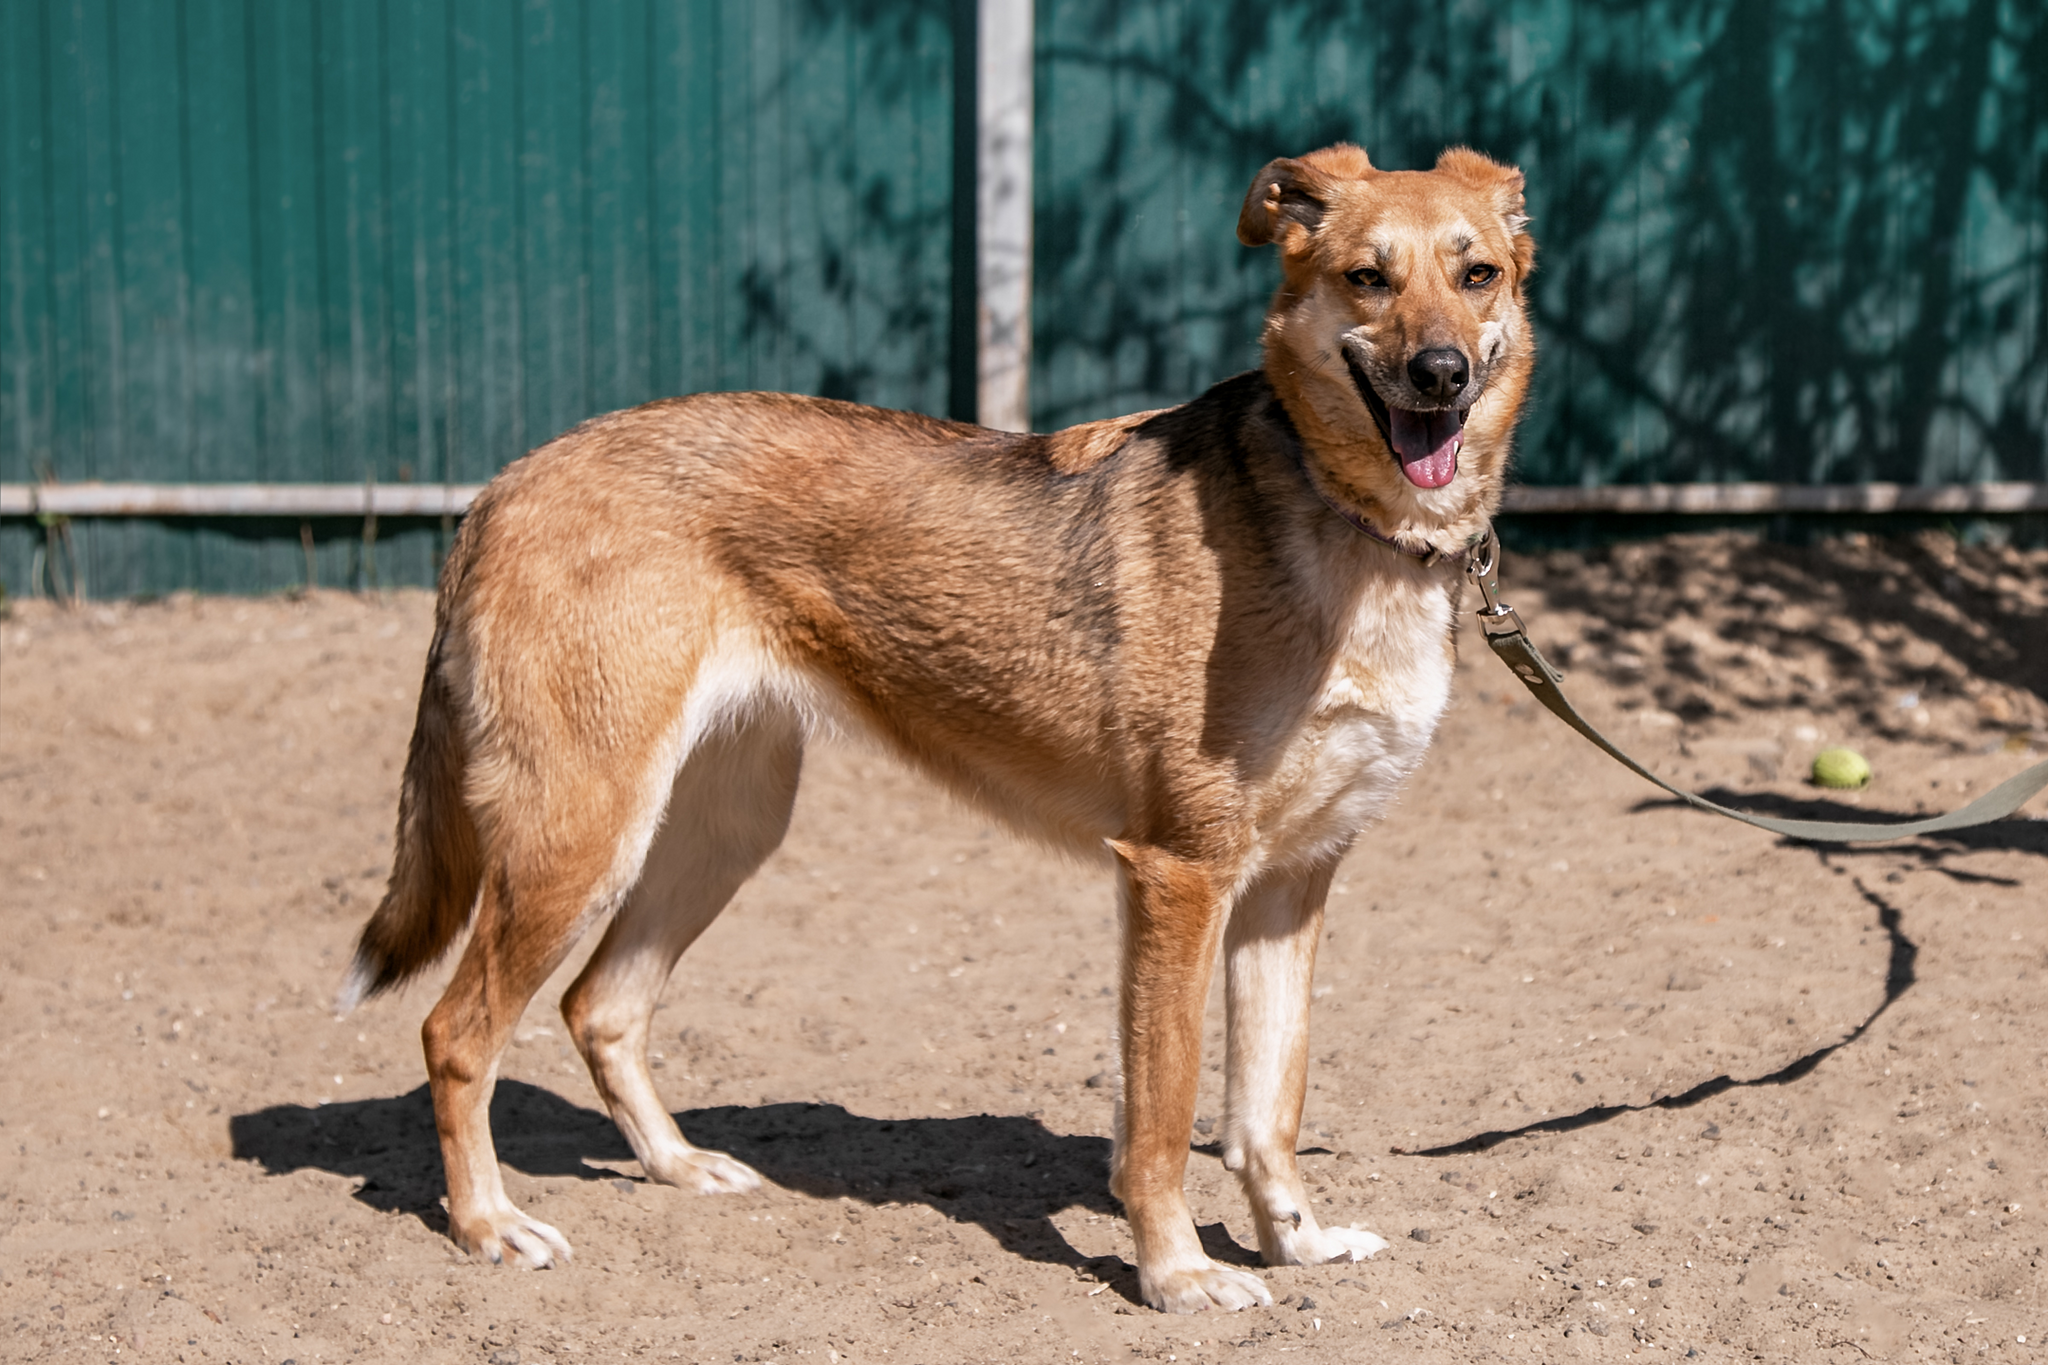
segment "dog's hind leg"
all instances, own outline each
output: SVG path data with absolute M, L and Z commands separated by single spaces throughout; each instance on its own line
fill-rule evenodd
M 497 1263 L 509 1258 L 540 1268 L 571 1253 L 561 1233 L 521 1211 L 506 1195 L 490 1129 L 489 1107 L 503 1050 L 531 997 L 566 956 L 600 902 L 616 844 L 601 820 L 586 816 L 581 828 L 557 828 L 544 846 L 499 847 L 490 851 L 469 941 L 447 989 L 421 1028 L 434 1110 L 448 1184 L 450 1233 L 464 1249 Z
M 1312 975 L 1327 893 L 1337 858 L 1304 872 L 1265 875 L 1239 896 L 1225 933 L 1227 1021 L 1224 1165 L 1237 1174 L 1249 1201 L 1262 1254 L 1268 1264 L 1315 1264 L 1364 1257 L 1387 1246 L 1378 1236 L 1357 1229 L 1320 1227 L 1308 1202 L 1298 1168 L 1296 1149 L 1305 1091 Z
M 750 713 L 738 726 L 709 735 L 695 748 L 674 780 L 665 817 L 636 885 L 589 963 L 564 997 L 562 1013 L 609 1110 L 647 1172 L 655 1180 L 701 1193 L 739 1192 L 757 1188 L 761 1179 L 752 1169 L 722 1153 L 698 1149 L 685 1139 L 657 1093 L 647 1062 L 648 1031 L 660 994 L 678 958 L 717 916 L 741 884 L 778 846 L 787 830 L 801 766 L 802 736 L 796 717 L 779 708 Z

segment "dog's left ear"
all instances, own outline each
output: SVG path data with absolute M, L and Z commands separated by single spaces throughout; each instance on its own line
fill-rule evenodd
M 1517 287 L 1533 271 L 1535 244 L 1527 229 L 1530 219 L 1525 210 L 1523 173 L 1517 168 L 1503 165 L 1482 154 L 1463 147 L 1445 149 L 1434 168 L 1485 194 L 1492 202 L 1510 238 L 1514 259 Z

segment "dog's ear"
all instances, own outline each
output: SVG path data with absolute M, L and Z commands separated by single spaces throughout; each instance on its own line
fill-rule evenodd
M 1268 163 L 1251 182 L 1241 212 L 1236 234 L 1242 244 L 1255 247 L 1270 244 L 1281 234 L 1285 223 L 1293 222 L 1312 232 L 1320 223 L 1327 204 L 1327 188 L 1321 176 L 1296 158 L 1278 158 Z
M 1510 238 L 1514 259 L 1517 285 L 1533 271 L 1535 244 L 1527 229 L 1530 219 L 1525 210 L 1524 176 L 1518 168 L 1503 165 L 1480 153 L 1463 147 L 1445 149 L 1434 168 L 1483 193 L 1490 199 Z
M 1268 163 L 1252 181 L 1242 208 L 1236 235 L 1245 246 L 1264 246 L 1282 237 L 1291 223 L 1312 234 L 1319 225 L 1339 180 L 1360 177 L 1373 168 L 1363 149 L 1350 144 L 1337 144 L 1300 158 L 1280 158 Z

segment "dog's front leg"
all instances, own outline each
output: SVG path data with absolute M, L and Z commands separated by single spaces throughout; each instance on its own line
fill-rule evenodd
M 1136 1246 L 1141 1296 L 1155 1310 L 1186 1313 L 1219 1307 L 1232 1310 L 1273 1301 L 1258 1277 L 1216 1264 L 1202 1250 L 1185 1197 L 1184 1177 L 1199 1074 L 1202 1019 L 1222 906 L 1216 881 L 1204 865 L 1155 849 L 1115 843 L 1120 862 L 1123 921 L 1120 1038 L 1124 1079 L 1111 1181 L 1112 1192 L 1123 1202 Z
M 1262 1254 L 1268 1264 L 1316 1264 L 1365 1257 L 1387 1245 L 1379 1236 L 1355 1228 L 1321 1228 L 1308 1202 L 1298 1168 L 1296 1150 L 1305 1090 L 1312 974 L 1326 896 L 1337 858 L 1305 872 L 1267 874 L 1240 896 L 1230 916 L 1225 942 L 1228 1025 L 1224 1165 L 1237 1173 L 1251 1207 Z

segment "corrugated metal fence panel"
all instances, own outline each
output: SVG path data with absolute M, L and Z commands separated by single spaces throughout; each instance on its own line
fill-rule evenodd
M 949 397 L 954 7 L 950 0 L 349 0 L 17 0 L 0 12 L 0 478 L 301 481 L 473 481 L 586 416 L 669 394 L 724 388 L 781 388 L 943 413 Z M 300 581 L 304 571 L 294 526 L 131 522 L 73 527 L 92 592 L 269 588 Z M 378 551 L 382 581 L 431 581 L 436 538 L 418 533 Z M 0 574 L 18 592 L 39 534 L 15 525 L 0 546 Z M 322 542 L 320 573 L 330 583 L 362 575 L 354 534 Z
M 1255 363 L 1259 319 L 1278 273 L 1269 255 L 1239 248 L 1232 230 L 1250 176 L 1266 159 L 1349 137 L 1387 167 L 1426 167 L 1445 144 L 1467 143 L 1524 167 L 1542 253 L 1534 293 L 1544 352 L 1521 468 L 1531 482 L 1574 483 L 1758 479 L 1804 483 L 1888 479 L 1911 483 L 2048 478 L 2048 10 L 2007 0 L 1659 0 L 1543 0 L 1506 6 L 1432 0 L 1093 3 L 1040 0 L 1034 410 L 1041 427 L 1180 400 L 1209 381 Z
M 957 365 L 952 78 L 959 0 L 22 0 L 0 7 L 0 479 L 475 480 L 580 417 L 665 393 L 760 385 L 943 412 Z M 1526 168 L 1544 254 L 1534 293 L 1545 349 L 1522 468 L 1536 482 L 2048 478 L 2048 14 L 2013 0 L 1535 0 L 1511 6 L 1408 0 L 1128 0 L 1113 6 L 1041 0 L 1034 401 L 1039 426 L 1179 400 L 1249 363 L 1275 267 L 1231 236 L 1248 175 L 1269 156 L 1351 136 L 1387 165 L 1426 165 L 1445 143 L 1469 142 Z M 279 586 L 303 576 L 293 526 L 225 523 L 75 527 L 93 591 Z M 382 555 L 384 580 L 430 576 L 434 538 L 418 535 Z M 0 531 L 0 575 L 18 588 L 39 534 L 16 523 Z M 321 544 L 323 581 L 360 575 L 359 551 L 341 537 Z

